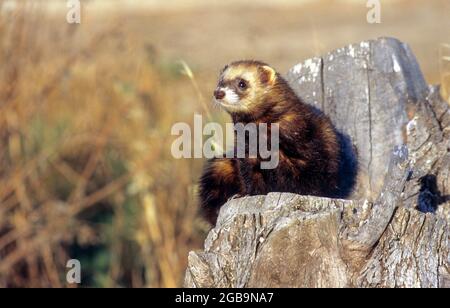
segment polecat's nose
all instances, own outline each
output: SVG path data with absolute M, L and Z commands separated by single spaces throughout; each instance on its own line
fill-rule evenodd
M 217 99 L 223 99 L 225 96 L 225 92 L 222 90 L 217 89 L 217 90 L 214 91 L 214 97 Z

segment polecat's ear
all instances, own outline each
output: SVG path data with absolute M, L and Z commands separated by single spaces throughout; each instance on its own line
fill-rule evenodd
M 263 84 L 268 84 L 272 85 L 273 84 L 275 80 L 276 74 L 275 70 L 269 66 L 265 65 L 260 67 L 259 68 L 260 79 Z

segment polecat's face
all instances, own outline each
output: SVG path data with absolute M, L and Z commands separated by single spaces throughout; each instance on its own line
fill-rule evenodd
M 221 105 L 224 109 L 230 113 L 251 113 L 252 108 L 256 106 L 270 89 L 276 78 L 276 72 L 270 67 L 264 63 L 256 61 L 241 61 L 231 63 L 224 68 L 220 76 L 217 88 L 214 92 L 214 100 Z

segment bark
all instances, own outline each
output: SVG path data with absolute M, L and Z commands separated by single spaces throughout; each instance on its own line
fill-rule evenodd
M 448 103 L 441 100 L 438 87 L 427 86 L 416 60 L 408 46 L 394 39 L 380 39 L 348 46 L 294 66 L 286 76 L 300 98 L 329 115 L 342 135 L 346 163 L 341 174 L 342 183 L 353 183 L 352 177 L 356 175 L 356 182 L 348 200 L 324 198 L 283 193 L 271 193 L 266 196 L 245 197 L 231 200 L 222 207 L 217 224 L 210 232 L 205 242 L 204 251 L 189 253 L 185 281 L 185 287 L 450 287 L 450 111 Z

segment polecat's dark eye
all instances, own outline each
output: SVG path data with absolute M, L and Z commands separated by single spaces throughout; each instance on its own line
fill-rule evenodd
M 244 80 L 240 80 L 238 84 L 239 88 L 241 89 L 245 89 L 247 88 L 247 84 Z

